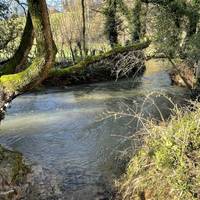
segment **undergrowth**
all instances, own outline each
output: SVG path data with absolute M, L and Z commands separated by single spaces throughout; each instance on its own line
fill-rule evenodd
M 132 159 L 129 164 L 127 171 L 123 178 L 119 182 L 119 190 L 123 200 L 145 200 L 149 199 L 156 200 L 187 200 L 200 199 L 200 104 L 196 102 L 193 106 L 193 111 L 189 111 L 192 109 L 187 109 L 181 110 L 176 108 L 174 113 L 169 122 L 162 123 L 158 125 L 151 121 L 148 124 L 148 132 L 144 138 L 144 142 L 141 148 Z

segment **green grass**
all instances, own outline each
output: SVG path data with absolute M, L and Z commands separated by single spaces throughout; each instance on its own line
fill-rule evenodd
M 187 200 L 200 199 L 200 105 L 199 103 L 194 106 L 196 110 L 192 112 L 188 110 L 184 112 L 177 109 L 175 114 L 169 122 L 161 125 L 156 125 L 153 123 L 149 123 L 149 131 L 144 140 L 144 144 L 130 162 L 126 173 L 120 182 L 119 186 L 122 199 L 129 200 L 141 199 L 166 200 Z

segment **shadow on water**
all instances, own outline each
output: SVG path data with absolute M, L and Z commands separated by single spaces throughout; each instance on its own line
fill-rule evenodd
M 50 89 L 43 92 L 23 95 L 14 100 L 11 107 L 8 111 L 6 118 L 2 123 L 0 133 L 0 142 L 6 146 L 22 152 L 28 160 L 33 166 L 34 176 L 32 177 L 33 185 L 27 199 L 67 199 L 80 200 L 109 199 L 109 188 L 114 178 L 120 175 L 123 167 L 124 154 L 129 146 L 134 151 L 134 146 L 128 138 L 136 132 L 139 127 L 136 119 L 128 115 L 123 115 L 123 113 L 131 113 L 131 109 L 138 112 L 142 110 L 143 116 L 148 117 L 161 118 L 156 106 L 152 102 L 156 104 L 163 114 L 164 119 L 168 117 L 173 106 L 168 100 L 161 96 L 151 96 L 153 101 L 148 101 L 143 103 L 146 95 L 154 91 L 169 95 L 177 104 L 183 104 L 183 99 L 188 97 L 188 93 L 185 89 L 176 87 L 170 85 L 170 80 L 166 68 L 167 64 L 165 63 L 151 61 L 142 79 L 134 80 L 127 80 L 72 87 L 67 88 L 62 90 L 58 89 Z

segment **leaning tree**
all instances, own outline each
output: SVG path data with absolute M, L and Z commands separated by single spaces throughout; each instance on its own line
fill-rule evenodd
M 6 71 L 10 73 L 13 73 L 16 68 L 20 64 L 24 62 L 32 45 L 33 37 L 33 30 L 35 35 L 38 54 L 36 58 L 35 58 L 30 66 L 22 72 L 6 75 L 2 75 L 0 78 L 0 100 L 1 118 L 5 109 L 8 102 L 9 102 L 18 95 L 34 87 L 46 78 L 50 70 L 54 63 L 57 50 L 55 44 L 53 40 L 50 24 L 47 5 L 45 0 L 28 0 L 28 12 L 25 29 L 18 49 L 12 58 L 6 62 L 4 66 Z
M 31 48 L 33 43 L 34 37 L 34 33 L 33 26 L 31 18 L 29 11 L 27 15 L 26 23 L 21 39 L 20 45 L 19 46 L 12 57 L 9 59 L 1 62 L 0 65 L 0 75 L 8 74 L 12 74 L 16 72 L 17 70 L 18 69 L 24 65 L 26 61 Z

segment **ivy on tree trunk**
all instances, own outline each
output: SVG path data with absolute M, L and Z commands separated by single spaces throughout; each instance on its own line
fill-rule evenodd
M 141 30 L 141 24 L 140 19 L 142 4 L 141 5 L 141 0 L 136 0 L 133 2 L 132 17 L 131 33 L 132 38 L 132 42 L 138 41 L 140 40 Z
M 117 22 L 117 0 L 107 0 L 107 7 L 104 12 L 106 17 L 105 27 L 105 31 L 107 35 L 108 39 L 110 43 L 110 45 L 113 49 L 118 43 L 118 39 Z

